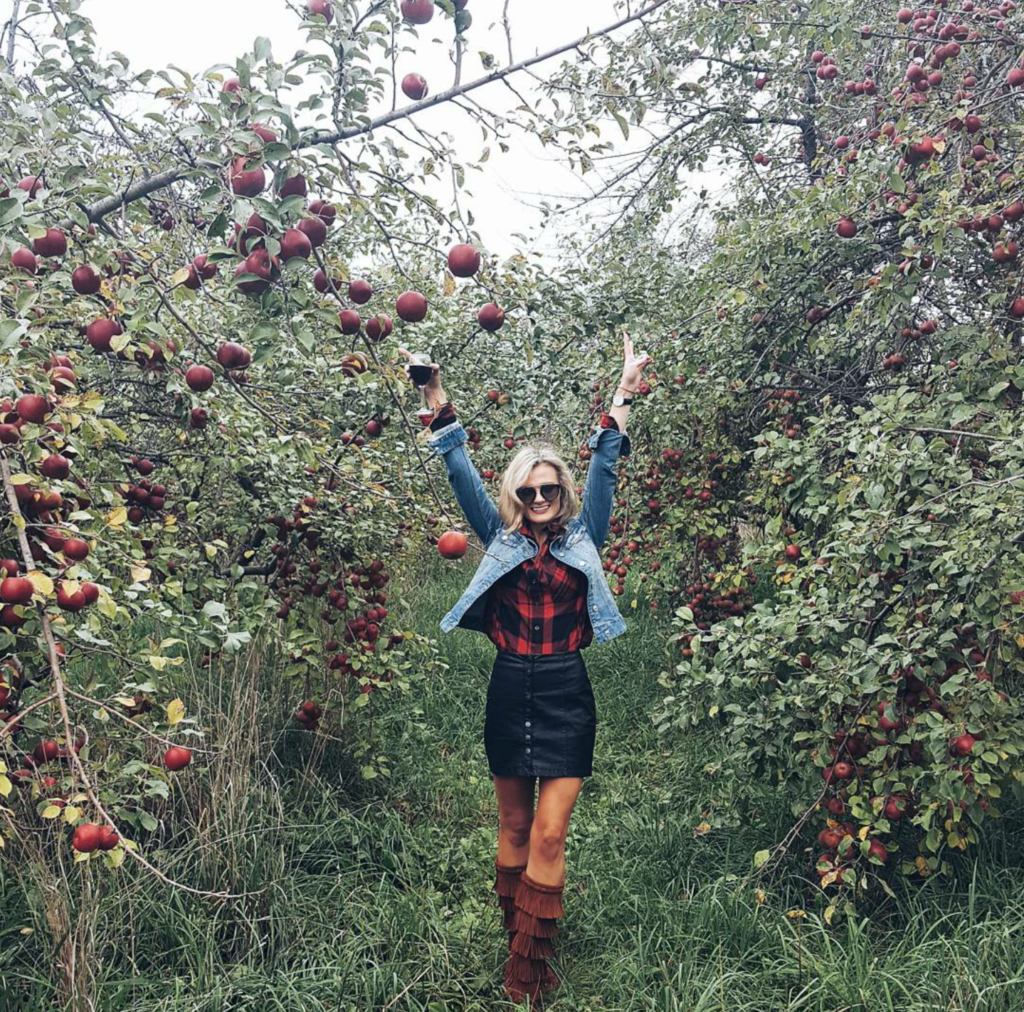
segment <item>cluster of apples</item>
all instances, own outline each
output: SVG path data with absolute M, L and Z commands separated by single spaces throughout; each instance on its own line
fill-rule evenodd
M 294 715 L 295 720 L 299 722 L 305 730 L 311 731 L 316 729 L 322 716 L 321 708 L 312 700 L 307 700 L 301 703 Z

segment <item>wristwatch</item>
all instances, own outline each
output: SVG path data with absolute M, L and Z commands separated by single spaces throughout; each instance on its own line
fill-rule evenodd
M 617 391 L 612 399 L 612 403 L 615 407 L 626 405 L 631 405 L 633 402 L 633 398 L 627 398 Z M 627 388 L 621 387 L 617 389 L 625 389 Z

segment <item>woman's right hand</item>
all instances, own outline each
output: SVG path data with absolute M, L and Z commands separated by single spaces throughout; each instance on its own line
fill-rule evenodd
M 437 406 L 445 400 L 443 389 L 441 385 L 439 363 L 430 363 L 433 372 L 429 382 L 423 387 L 428 403 L 433 406 Z M 396 350 L 407 360 L 404 366 L 407 377 L 409 377 L 409 360 L 411 360 L 411 353 L 406 349 L 401 347 Z

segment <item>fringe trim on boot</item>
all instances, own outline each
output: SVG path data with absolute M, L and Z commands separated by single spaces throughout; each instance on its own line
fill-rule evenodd
M 533 959 L 525 957 L 514 950 L 509 955 L 505 970 L 505 979 L 509 982 L 521 982 L 530 983 L 544 980 L 547 964 L 544 959 Z
M 546 967 L 542 978 L 534 981 L 512 980 L 506 979 L 504 983 L 504 993 L 518 1003 L 522 1003 L 528 995 L 531 1000 L 531 1008 L 538 1009 L 544 1008 L 545 994 L 557 988 L 560 982 L 551 969 Z
M 515 895 L 516 907 L 539 918 L 559 918 L 563 916 L 562 897 L 564 885 L 551 886 L 536 882 L 524 871 L 521 876 Z
M 503 920 L 504 928 L 512 934 L 517 930 L 514 925 L 516 910 L 515 912 L 514 900 L 512 897 L 498 896 L 498 903 L 503 913 Z
M 546 938 L 537 938 L 525 933 L 516 933 L 514 940 L 511 945 L 511 951 L 531 960 L 546 960 L 551 958 L 554 954 L 553 942 Z
M 555 918 L 542 919 L 516 908 L 513 924 L 513 930 L 539 938 L 555 938 L 560 932 Z
M 519 866 L 504 866 L 495 861 L 496 877 L 494 890 L 499 897 L 505 897 L 514 898 L 520 877 L 526 868 L 526 864 Z

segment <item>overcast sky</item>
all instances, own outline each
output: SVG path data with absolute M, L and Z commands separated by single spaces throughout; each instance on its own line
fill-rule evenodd
M 160 68 L 172 63 L 194 73 L 231 61 L 249 49 L 258 35 L 272 40 L 275 58 L 282 60 L 306 45 L 300 22 L 281 0 L 176 0 L 172 3 L 138 2 L 131 0 L 86 0 L 84 11 L 93 20 L 102 49 L 124 52 L 135 70 Z M 467 180 L 474 196 L 463 204 L 472 208 L 484 245 L 498 254 L 509 254 L 519 245 L 510 234 L 521 232 L 539 236 L 531 248 L 553 250 L 555 236 L 537 232 L 542 215 L 531 207 L 545 196 L 588 193 L 588 185 L 598 185 L 595 175 L 581 180 L 558 160 L 557 153 L 522 135 L 514 136 L 511 151 L 504 155 L 491 140 L 491 156 L 484 173 L 468 173 Z M 622 15 L 611 0 L 511 0 L 509 7 L 514 60 L 520 60 L 583 36 L 586 32 L 616 22 Z M 403 55 L 398 68 L 399 79 L 410 70 L 424 74 L 435 93 L 452 85 L 453 72 L 448 45 L 433 36 L 451 37 L 451 24 L 439 11 L 432 23 L 421 29 L 415 55 Z M 462 82 L 484 74 L 478 51 L 491 52 L 503 66 L 507 61 L 507 42 L 500 22 L 505 0 L 468 0 L 473 17 Z M 458 148 L 467 160 L 478 158 L 483 148 L 481 130 L 465 113 L 446 105 L 422 114 L 426 129 L 446 129 L 455 135 Z M 507 109 L 516 101 L 502 84 L 492 84 L 474 94 L 488 108 Z M 515 84 L 524 95 L 534 94 L 535 84 L 527 74 L 516 75 Z M 536 68 L 542 74 L 559 66 L 560 57 Z

